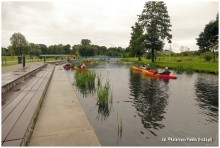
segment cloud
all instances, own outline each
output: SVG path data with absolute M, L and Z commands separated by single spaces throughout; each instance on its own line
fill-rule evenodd
M 90 39 L 93 44 L 102 45 L 107 47 L 114 46 L 120 46 L 125 48 L 129 45 L 131 28 L 137 20 L 138 16 L 142 11 L 146 0 L 91 0 L 93 1 L 85 0 L 73 0 L 71 1 L 40 1 L 36 2 L 25 1 L 27 2 L 19 1 L 6 1 L 2 2 L 2 45 L 6 47 L 11 44 L 9 40 L 13 33 L 20 32 L 24 35 L 29 42 L 46 44 L 47 46 L 55 44 L 69 44 L 74 45 L 80 43 L 81 39 Z M 194 50 L 198 49 L 195 39 L 204 28 L 206 24 L 215 19 L 218 9 L 218 1 L 199 2 L 201 1 L 194 2 L 180 1 L 182 2 L 167 1 L 166 3 L 171 20 L 173 39 L 173 50 L 178 51 L 178 47 L 183 46 L 187 46 Z M 166 44 L 165 48 L 171 47 L 167 44 Z

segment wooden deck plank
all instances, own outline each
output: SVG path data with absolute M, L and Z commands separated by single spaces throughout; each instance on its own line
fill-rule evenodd
M 43 82 L 45 78 L 48 74 L 47 70 L 44 74 L 44 76 L 43 74 L 38 82 L 37 82 L 35 86 L 30 89 L 32 90 L 37 90 L 40 86 L 42 82 Z
M 15 99 L 2 110 L 2 124 L 4 121 L 8 116 L 16 107 L 24 98 L 28 93 L 30 91 L 22 91 Z
M 41 77 L 46 73 L 41 71 L 39 72 L 33 76 L 32 76 L 26 80 L 25 79 L 24 83 L 22 83 L 14 87 L 11 91 L 6 93 L 6 94 L 2 96 L 2 100 L 5 100 L 2 103 L 2 109 L 3 109 L 12 101 L 26 88 L 28 88 L 25 90 L 29 90 L 29 88 L 33 88 L 30 86 L 35 84 L 33 83 L 37 83 L 36 77 Z
M 32 81 L 28 79 L 24 81 L 29 81 L 29 83 L 24 83 L 27 85 L 23 85 L 21 92 L 19 89 L 19 93 L 13 93 L 8 95 L 9 99 L 11 97 L 16 97 L 6 105 L 5 105 L 3 109 L 2 110 L 2 143 L 3 146 L 17 146 L 24 145 L 27 139 L 31 132 L 30 131 L 34 121 L 34 117 L 36 116 L 38 109 L 45 93 L 51 77 L 55 66 L 53 65 L 43 69 L 43 70 L 35 75 Z
M 36 93 L 33 97 L 33 98 L 21 116 L 18 121 L 13 128 L 9 134 L 6 139 L 6 141 L 16 139 L 24 138 L 25 134 L 28 131 L 26 130 L 30 130 L 31 127 L 30 126 L 32 125 L 34 116 L 36 113 L 38 106 L 39 105 L 41 100 L 43 96 L 43 90 L 40 90 L 36 92 Z
M 22 92 L 24 88 L 29 86 L 29 84 L 33 82 L 35 78 L 33 77 L 32 77 L 28 79 L 22 83 L 19 84 L 13 88 L 8 92 L 2 95 L 2 102 L 3 100 L 2 105 L 2 109 L 4 109 L 12 100 L 13 102 L 14 97 L 15 99 L 16 97 L 17 96 Z
M 22 139 L 18 139 L 20 140 L 7 141 L 2 144 L 2 146 L 20 146 L 20 145 L 22 141 Z
M 23 112 L 30 101 L 36 92 L 37 91 L 29 91 L 29 92 L 24 98 L 21 103 L 19 103 L 10 115 L 10 116 L 7 117 L 2 124 L 2 141 L 4 141 L 11 130 L 12 128 L 15 124 Z

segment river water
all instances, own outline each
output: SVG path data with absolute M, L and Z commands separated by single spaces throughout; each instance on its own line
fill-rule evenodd
M 113 103 L 103 109 L 96 104 L 96 91 L 84 93 L 74 85 L 74 88 L 86 113 L 88 118 L 96 133 L 100 142 L 104 146 L 175 146 L 218 146 L 218 75 L 195 73 L 191 75 L 181 74 L 174 74 L 178 78 L 175 80 L 154 79 L 130 70 L 131 64 L 129 63 L 120 63 L 114 62 L 112 63 L 104 63 L 90 70 L 101 76 L 102 83 L 104 84 L 109 81 L 113 98 Z M 74 81 L 72 76 L 70 76 L 71 81 Z M 123 130 L 118 130 L 119 125 Z

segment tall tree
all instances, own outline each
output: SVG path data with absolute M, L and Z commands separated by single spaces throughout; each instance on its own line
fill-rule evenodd
M 12 47 L 13 47 L 16 55 L 20 55 L 21 57 L 26 51 L 27 53 L 27 47 L 28 43 L 26 39 L 25 40 L 25 36 L 18 32 L 19 33 L 14 33 L 10 39 Z
M 214 62 L 215 60 L 215 50 L 218 50 L 218 36 L 219 32 L 218 25 L 219 27 L 218 20 L 218 13 L 215 21 L 213 21 L 209 22 L 205 27 L 203 32 L 201 32 L 199 36 L 196 40 L 197 40 L 197 44 L 199 47 L 200 51 L 204 52 L 207 51 L 211 51 L 213 52 Z
M 142 26 L 136 22 L 135 24 L 136 25 L 131 27 L 132 29 L 130 44 L 131 54 L 136 56 L 140 59 L 138 60 L 141 60 L 141 56 L 143 55 L 145 51 L 144 50 L 144 39 Z
M 144 30 L 145 42 L 147 48 L 150 49 L 151 49 L 152 57 L 152 62 L 156 61 L 155 60 L 155 57 L 154 50 L 162 50 L 164 40 L 167 39 L 169 43 L 171 43 L 172 35 L 170 34 L 171 28 L 170 30 L 171 25 L 170 22 L 170 18 L 168 14 L 167 8 L 164 2 L 162 1 L 148 1 L 150 2 L 146 2 L 143 10 L 141 16 L 140 14 L 138 19 L 139 21 Z

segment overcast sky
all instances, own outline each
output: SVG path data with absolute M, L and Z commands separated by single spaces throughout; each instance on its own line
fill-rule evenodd
M 69 44 L 72 46 L 80 43 L 81 39 L 90 39 L 93 44 L 109 47 L 121 47 L 125 48 L 128 47 L 131 35 L 131 26 L 133 26 L 137 20 L 137 15 L 140 15 L 144 7 L 146 0 L 73 0 L 69 1 L 63 0 L 57 1 L 3 1 L 1 10 L 2 14 L 2 46 L 6 47 L 10 45 L 10 38 L 14 32 L 21 32 L 29 43 L 44 44 L 48 46 L 56 44 Z M 190 48 L 190 50 L 197 50 L 198 48 L 195 38 L 197 38 L 204 28 L 211 20 L 215 20 L 218 10 L 218 1 L 208 1 L 210 0 L 202 1 L 185 1 L 187 0 L 175 1 L 171 0 L 169 1 L 165 1 L 171 21 L 172 27 L 172 33 L 173 37 L 171 46 L 173 51 L 178 52 L 181 46 L 185 46 Z M 164 46 L 169 49 L 169 45 Z

